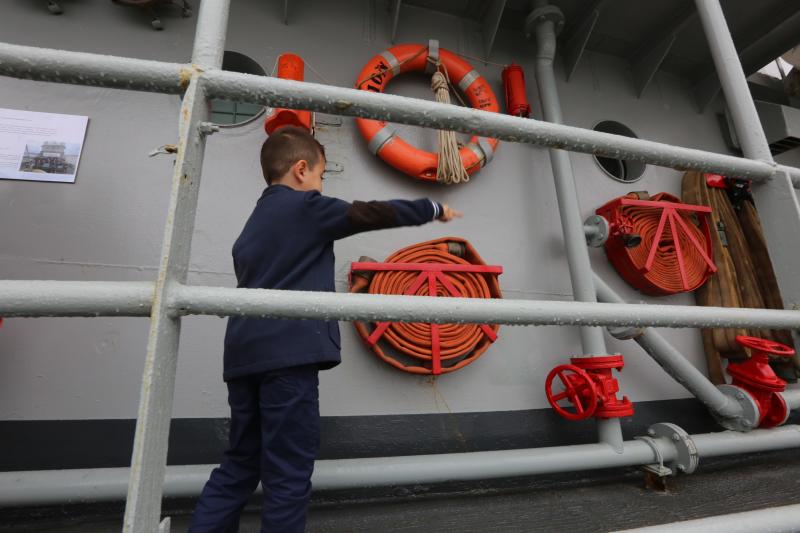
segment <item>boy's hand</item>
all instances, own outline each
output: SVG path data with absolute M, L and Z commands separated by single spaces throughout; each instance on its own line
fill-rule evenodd
M 447 222 L 455 218 L 461 218 L 463 215 L 463 213 L 450 207 L 449 205 L 443 203 L 443 213 L 439 216 L 438 220 L 443 222 Z

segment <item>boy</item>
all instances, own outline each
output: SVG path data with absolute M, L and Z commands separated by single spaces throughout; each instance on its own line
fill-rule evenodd
M 332 368 L 341 361 L 338 321 L 261 319 L 248 317 L 230 317 L 226 331 L 223 376 L 227 384 L 231 409 L 230 444 L 222 464 L 212 472 L 195 509 L 190 532 L 237 532 L 240 513 L 260 481 L 263 487 L 262 532 L 302 532 L 305 527 L 307 506 L 311 489 L 310 479 L 319 444 L 318 370 Z M 267 186 L 233 248 L 234 268 L 240 288 L 263 288 L 293 290 L 334 291 L 334 264 L 333 241 L 364 231 L 411 225 L 419 225 L 435 220 L 448 221 L 462 214 L 444 205 L 428 200 L 349 203 L 321 195 L 325 158 L 324 149 L 306 130 L 287 126 L 273 133 L 261 147 L 261 164 Z

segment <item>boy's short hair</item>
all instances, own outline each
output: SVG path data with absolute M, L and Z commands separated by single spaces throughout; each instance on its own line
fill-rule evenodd
M 311 167 L 315 166 L 325 155 L 324 147 L 305 129 L 293 126 L 286 126 L 274 131 L 262 145 L 260 157 L 263 175 L 268 185 L 284 176 L 295 163 L 301 160 L 306 160 Z

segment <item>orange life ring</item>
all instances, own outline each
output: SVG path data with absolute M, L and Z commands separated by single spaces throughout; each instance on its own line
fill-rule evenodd
M 492 112 L 499 112 L 499 105 L 494 93 L 484 78 L 467 62 L 455 54 L 444 49 L 421 44 L 401 44 L 393 47 L 375 56 L 368 62 L 359 75 L 356 88 L 368 91 L 383 92 L 389 81 L 399 74 L 409 72 L 433 72 L 436 61 L 434 57 L 438 54 L 438 61 L 443 67 L 453 85 L 459 87 L 472 108 Z M 416 148 L 401 138 L 387 122 L 360 118 L 356 122 L 371 151 L 397 170 L 421 180 L 436 181 L 438 154 Z M 460 148 L 460 157 L 466 171 L 471 175 L 491 161 L 499 140 L 473 136 L 467 145 Z

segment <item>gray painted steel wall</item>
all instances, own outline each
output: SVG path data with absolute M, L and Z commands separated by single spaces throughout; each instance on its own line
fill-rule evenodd
M 75 185 L 0 181 L 0 277 L 13 279 L 150 280 L 155 275 L 166 209 L 172 156 L 146 157 L 158 145 L 176 142 L 178 97 L 1 79 L 0 105 L 7 108 L 89 115 L 90 121 L 78 177 Z M 543 149 L 503 142 L 493 162 L 465 186 L 448 188 L 415 183 L 370 155 L 350 118 L 340 127 L 320 126 L 318 135 L 331 160 L 344 166 L 344 172 L 325 181 L 326 193 L 350 200 L 429 196 L 463 210 L 466 218 L 450 224 L 364 234 L 337 243 L 337 290 L 345 291 L 349 262 L 365 254 L 380 260 L 404 245 L 446 235 L 468 237 L 487 262 L 506 267 L 500 283 L 507 298 L 571 299 L 548 153 Z M 147 331 L 146 319 L 113 318 L 9 319 L 0 331 L 0 420 L 134 418 L 136 413 Z M 354 415 L 515 410 L 547 407 L 542 385 L 547 371 L 581 349 L 576 328 L 501 328 L 499 340 L 477 363 L 435 381 L 400 373 L 377 361 L 362 345 L 349 324 L 343 324 L 343 365 L 321 377 L 322 415 Z M 282 51 L 298 52 L 332 84 L 352 87 L 363 63 L 389 46 L 390 20 L 386 2 L 367 0 L 335 3 L 307 0 L 292 3 L 289 26 L 282 25 L 282 3 L 238 0 L 232 7 L 227 48 L 249 55 L 269 71 Z M 660 72 L 641 100 L 636 98 L 629 65 L 612 57 L 587 52 L 569 84 L 558 71 L 566 124 L 588 127 L 603 119 L 621 120 L 643 138 L 720 152 L 726 152 L 713 111 L 697 114 L 688 85 Z M 52 17 L 36 2 L 16 1 L 0 21 L 0 33 L 7 42 L 172 61 L 188 61 L 195 20 L 165 17 L 166 32 L 153 32 L 142 15 L 107 3 L 65 2 L 66 14 Z M 256 154 L 264 136 L 260 122 L 213 135 L 209 140 L 193 246 L 190 282 L 235 287 L 229 250 L 263 186 Z M 225 320 L 205 316 L 184 319 L 174 410 L 175 417 L 220 417 L 228 414 L 220 359 Z M 571 154 L 584 214 L 629 190 L 680 193 L 680 172 L 650 166 L 636 185 L 625 185 L 606 178 L 589 155 Z M 480 28 L 471 22 L 413 7 L 404 7 L 397 42 L 424 42 L 435 36 L 445 48 L 472 55 L 482 55 Z M 623 392 L 635 401 L 688 397 L 688 393 L 672 380 L 634 344 L 608 339 L 609 348 L 625 353 L 627 365 L 620 378 Z M 520 63 L 527 73 L 529 101 L 536 103 L 532 45 L 519 34 L 500 31 L 491 60 Z M 663 330 L 663 334 L 698 367 L 705 368 L 699 334 L 689 330 Z M 630 302 L 651 301 L 625 285 L 609 266 L 601 250 L 592 250 L 593 266 L 609 284 Z M 391 91 L 406 95 L 431 97 L 425 80 L 411 78 L 394 81 Z M 401 126 L 400 130 L 423 146 L 434 147 L 435 133 Z M 500 67 L 474 64 L 501 97 Z M 658 303 L 690 304 L 692 295 L 657 299 Z

